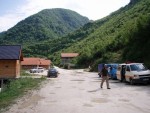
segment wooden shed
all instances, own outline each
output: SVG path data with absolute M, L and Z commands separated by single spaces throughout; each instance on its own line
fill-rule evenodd
M 0 79 L 15 78 L 16 78 L 20 77 L 21 63 L 22 59 L 23 61 L 22 48 L 21 50 L 21 45 L 0 45 Z

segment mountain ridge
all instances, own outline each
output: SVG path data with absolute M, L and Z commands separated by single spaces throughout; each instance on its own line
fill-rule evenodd
M 52 9 L 47 9 L 43 10 L 38 13 L 31 16 L 21 21 L 13 27 L 4 33 L 3 34 L 5 35 L 4 38 L 0 38 L 1 39 L 0 42 L 3 43 L 14 43 L 25 44 L 25 46 L 27 42 L 29 45 L 32 41 L 36 43 L 37 41 L 41 41 L 46 40 L 52 38 L 56 38 L 65 35 L 70 32 L 72 32 L 90 21 L 89 20 L 87 17 L 82 16 L 79 14 L 77 12 L 66 9 L 58 8 L 54 8 Z M 10 41 L 7 41 L 8 40 Z

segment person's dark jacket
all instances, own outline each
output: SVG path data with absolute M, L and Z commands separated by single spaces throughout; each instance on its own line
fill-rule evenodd
M 105 68 L 103 68 L 102 71 L 102 76 L 107 76 L 108 74 L 108 70 Z

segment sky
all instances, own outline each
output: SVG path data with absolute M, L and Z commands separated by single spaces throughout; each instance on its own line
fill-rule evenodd
M 28 17 L 39 12 L 40 11 L 44 9 L 58 8 L 62 8 L 69 9 L 75 11 L 81 15 L 84 16 L 88 17 L 91 20 L 97 20 L 102 18 L 106 16 L 124 6 L 128 4 L 130 0 L 0 0 L 0 32 L 5 31 L 17 24 L 19 21 L 23 20 Z

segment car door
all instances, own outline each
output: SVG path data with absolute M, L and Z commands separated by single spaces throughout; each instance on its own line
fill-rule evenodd
M 127 65 L 126 68 L 126 72 L 125 77 L 126 81 L 130 82 L 131 72 L 130 65 Z

